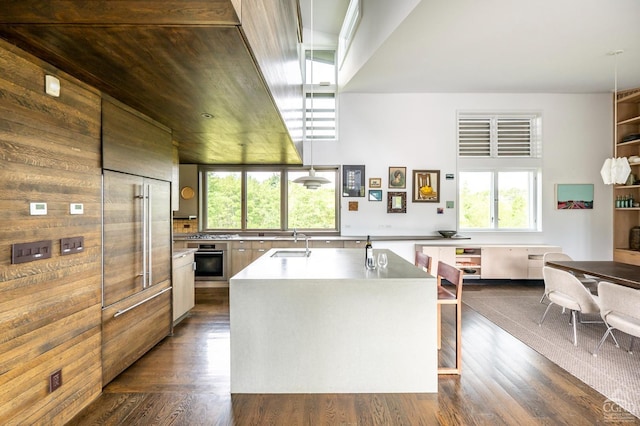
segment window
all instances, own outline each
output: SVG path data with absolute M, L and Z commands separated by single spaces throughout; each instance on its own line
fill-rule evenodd
M 299 184 L 293 183 L 296 178 L 306 175 L 308 175 L 308 171 L 295 171 L 289 170 L 287 174 L 288 200 L 287 218 L 288 220 L 288 229 L 331 230 L 338 230 L 337 202 L 338 203 L 336 187 L 337 171 L 328 171 L 316 170 L 316 176 L 324 177 L 330 180 L 332 184 L 326 184 L 315 190 L 310 190 Z
M 459 229 L 474 230 L 535 230 L 537 226 L 536 216 L 537 170 L 506 171 L 492 170 L 490 171 L 461 171 L 459 179 L 459 202 L 460 208 Z
M 305 63 L 304 106 L 304 139 L 309 140 L 336 140 L 336 93 L 337 89 L 336 82 L 337 75 L 334 50 L 307 50 Z
M 487 116 L 465 115 L 458 118 L 458 153 L 460 157 L 501 157 L 524 157 L 535 158 L 539 157 L 537 138 L 537 125 L 538 117 L 530 115 L 518 116 Z
M 294 229 L 337 232 L 339 228 L 338 193 L 338 168 L 316 168 L 316 175 L 329 179 L 332 184 L 326 184 L 316 190 L 309 190 L 298 184 L 291 182 L 298 177 L 308 174 L 308 170 L 283 168 L 247 167 L 230 168 L 202 167 L 203 204 L 204 208 L 202 214 L 205 231 L 248 231 L 252 230 L 269 231 L 278 231 Z
M 539 184 L 541 175 L 540 140 L 539 142 L 541 119 L 539 114 L 508 114 L 496 115 L 474 114 L 459 114 L 458 119 L 458 163 L 459 175 L 458 188 L 459 206 L 458 229 L 463 230 L 530 231 L 540 230 L 539 212 L 540 198 Z

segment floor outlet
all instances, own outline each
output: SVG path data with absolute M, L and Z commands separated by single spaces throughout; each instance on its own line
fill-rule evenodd
M 62 384 L 62 374 L 61 370 L 56 371 L 50 375 L 49 382 L 49 391 L 50 393 L 58 389 Z

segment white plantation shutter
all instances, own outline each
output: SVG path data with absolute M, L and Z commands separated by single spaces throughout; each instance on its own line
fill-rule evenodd
M 459 151 L 459 156 L 464 157 L 491 157 L 491 118 L 468 118 L 460 117 L 458 121 Z
M 531 118 L 496 118 L 495 121 L 497 141 L 497 157 L 532 157 L 532 125 Z
M 535 121 L 538 117 L 532 116 L 512 116 L 506 115 L 492 116 L 459 115 L 458 120 L 458 157 L 483 157 L 487 158 L 506 157 L 537 157 L 537 139 Z
M 312 93 L 306 93 L 305 100 L 305 140 L 332 140 L 336 139 L 336 104 L 334 92 L 313 92 L 313 102 L 311 102 Z

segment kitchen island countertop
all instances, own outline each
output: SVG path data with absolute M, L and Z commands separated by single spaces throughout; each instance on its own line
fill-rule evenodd
M 437 392 L 436 295 L 436 279 L 389 250 L 384 249 L 374 250 L 376 254 L 382 251 L 388 253 L 389 265 L 383 269 L 367 270 L 364 265 L 364 251 L 359 249 L 312 248 L 309 257 L 273 257 L 274 253 L 288 249 L 272 249 L 230 279 L 231 381 L 231 393 L 348 393 Z

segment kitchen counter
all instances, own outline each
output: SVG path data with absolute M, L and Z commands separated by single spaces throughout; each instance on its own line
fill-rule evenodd
M 436 279 L 391 251 L 384 249 L 375 250 L 376 254 L 383 251 L 388 254 L 389 263 L 386 269 L 367 270 L 364 266 L 364 251 L 359 249 L 312 248 L 309 257 L 272 257 L 276 252 L 301 251 L 297 249 L 272 249 L 230 279 L 231 379 L 231 393 L 352 393 L 437 392 L 436 303 Z
M 207 234 L 208 238 L 195 238 L 193 234 L 174 234 L 174 241 L 196 241 L 207 240 L 237 241 L 241 240 L 250 241 L 293 241 L 294 237 L 290 235 L 281 236 L 275 235 L 258 236 L 254 235 L 233 235 L 233 236 L 214 234 Z M 470 239 L 470 237 L 459 236 L 450 238 L 442 237 L 438 235 L 416 236 L 375 236 L 371 235 L 371 241 L 435 241 L 447 243 L 449 242 L 453 243 Z M 365 236 L 321 235 L 308 235 L 310 240 L 347 241 L 352 241 L 356 240 L 363 241 L 367 240 Z M 305 233 L 300 233 L 297 239 L 304 239 L 300 235 Z
M 179 258 L 184 256 L 190 253 L 194 253 L 198 250 L 195 248 L 177 248 L 173 250 L 172 255 L 173 258 Z

